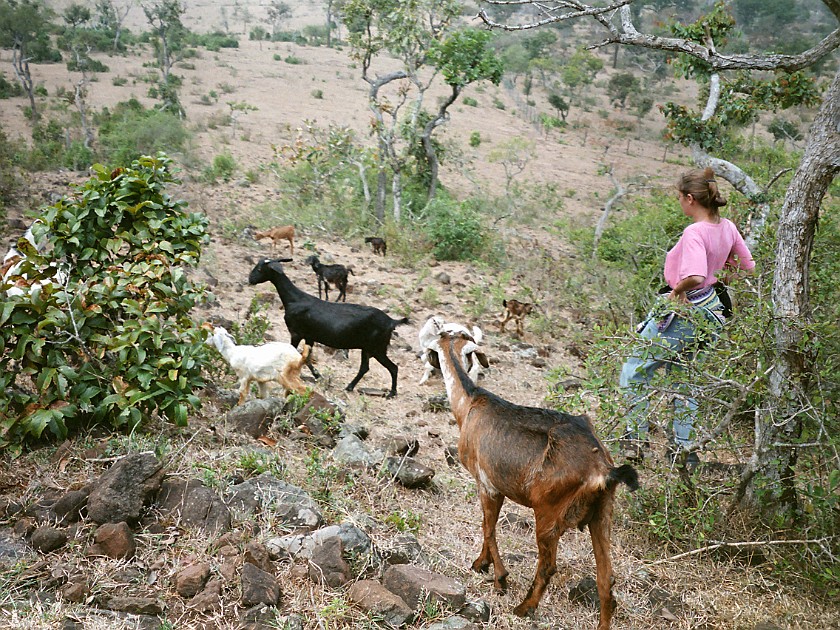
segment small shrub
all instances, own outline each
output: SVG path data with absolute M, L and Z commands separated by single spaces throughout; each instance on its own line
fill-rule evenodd
M 481 145 L 482 140 L 481 135 L 479 131 L 473 131 L 470 136 L 469 143 L 470 146 L 475 148 Z
M 128 83 L 128 79 L 124 77 L 118 76 L 116 76 L 112 78 L 112 85 L 119 87 L 126 85 Z
M 292 65 L 299 65 L 304 63 L 304 61 L 300 58 L 293 55 L 289 55 L 284 58 L 285 63 Z
M 2 73 L 0 75 L 0 99 L 5 99 L 22 95 L 23 91 L 18 82 L 9 82 Z
M 430 242 L 433 243 L 433 253 L 438 260 L 473 260 L 479 258 L 484 252 L 487 241 L 486 231 L 481 221 L 481 214 L 468 203 L 460 203 L 453 201 L 436 199 L 431 205 L 430 212 L 425 228 Z
M 505 104 L 497 97 L 494 97 L 493 103 L 494 107 L 501 110 L 505 110 L 506 108 Z
M 48 97 L 48 92 L 47 88 L 43 85 L 39 85 L 35 87 L 34 92 L 36 96 L 44 97 Z
M 463 100 L 464 105 L 472 107 L 477 107 L 478 103 L 476 99 L 472 97 L 465 97 Z
M 277 53 L 274 53 L 273 58 L 276 61 L 281 61 L 283 56 Z
M 316 89 L 311 92 L 311 96 L 316 99 L 320 100 L 323 99 L 323 91 L 320 89 Z
M 224 181 L 229 181 L 234 175 L 236 168 L 236 162 L 232 155 L 228 153 L 223 153 L 214 157 L 213 164 L 213 170 L 216 176 Z

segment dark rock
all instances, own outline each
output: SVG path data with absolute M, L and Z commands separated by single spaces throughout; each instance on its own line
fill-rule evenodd
M 424 593 L 428 593 L 430 599 L 444 604 L 454 609 L 460 609 L 465 603 L 466 599 L 464 586 L 451 578 L 435 573 L 416 565 L 392 565 L 386 571 L 383 577 L 382 584 L 393 593 L 401 597 L 410 607 L 414 608 L 419 604 Z
M 151 615 L 156 616 L 163 614 L 163 607 L 160 602 L 152 598 L 128 596 L 103 596 L 98 602 L 100 607 L 110 610 L 141 615 Z
M 426 562 L 421 545 L 413 535 L 409 534 L 404 534 L 396 538 L 393 545 L 387 548 L 384 553 L 385 559 L 388 564 L 411 564 L 419 561 Z
M 387 452 L 392 455 L 413 457 L 415 455 L 419 452 L 420 444 L 416 438 L 411 438 L 403 436 L 398 436 L 390 439 L 387 445 Z
M 227 423 L 237 431 L 256 438 L 266 435 L 275 418 L 283 413 L 285 401 L 279 398 L 268 398 L 264 399 L 255 399 L 247 400 L 241 405 L 236 406 L 227 413 Z
M 54 503 L 51 509 L 54 520 L 62 525 L 66 525 L 77 522 L 81 516 L 81 511 L 86 505 L 90 491 L 89 486 L 79 490 L 70 491 L 65 494 Z
M 87 556 L 105 556 L 116 559 L 129 559 L 134 557 L 136 547 L 133 532 L 125 521 L 118 523 L 105 523 L 99 526 L 94 535 L 95 544 L 88 548 Z
M 319 506 L 304 490 L 274 477 L 267 472 L 231 488 L 228 503 L 229 507 L 246 517 L 257 512 L 271 512 L 278 527 L 283 525 L 307 529 L 316 529 L 323 521 Z
M 76 576 L 65 584 L 59 592 L 62 599 L 75 603 L 83 603 L 90 593 L 88 582 L 84 576 Z
M 534 524 L 530 519 L 513 512 L 507 512 L 498 520 L 499 524 L 507 526 L 514 530 L 518 530 L 524 532 L 532 531 L 534 528 Z
M 251 541 L 246 546 L 244 556 L 244 562 L 250 563 L 264 571 L 271 573 L 274 568 L 271 561 L 269 552 L 266 546 L 256 541 Z
M 310 560 L 309 576 L 312 581 L 319 584 L 326 584 L 334 588 L 344 585 L 352 579 L 351 569 L 343 557 L 343 545 L 341 540 L 337 535 L 326 539 L 314 546 Z
M 43 553 L 49 553 L 60 548 L 66 544 L 67 540 L 67 536 L 65 532 L 56 528 L 48 526 L 43 526 L 36 529 L 32 534 L 30 541 L 33 548 Z
M 460 463 L 457 446 L 447 446 L 444 451 L 444 455 L 446 463 L 451 467 L 459 465 Z
M 84 630 L 84 626 L 82 622 L 76 620 L 68 617 L 63 620 L 59 630 Z
M 273 625 L 271 627 L 277 627 L 277 609 L 264 604 L 260 604 L 244 611 L 240 616 L 240 621 L 244 623 Z
M 399 627 L 406 624 L 413 615 L 413 611 L 402 598 L 387 589 L 377 581 L 371 580 L 361 580 L 354 583 L 349 589 L 348 598 L 366 612 L 381 619 L 387 624 L 394 627 Z
M 204 532 L 214 534 L 227 531 L 231 528 L 231 515 L 229 509 L 215 492 L 196 479 L 187 481 L 171 479 L 163 483 L 157 498 L 158 507 L 162 513 L 167 514 L 179 519 L 182 526 L 198 528 Z
M 403 485 L 408 488 L 419 488 L 428 486 L 435 474 L 434 469 L 426 466 L 409 457 L 388 457 L 385 462 L 385 469 Z
M 355 435 L 349 435 L 340 439 L 330 455 L 334 460 L 354 469 L 363 469 L 372 468 L 378 466 L 384 458 L 384 454 L 379 450 L 370 448 L 365 444 Z
M 151 453 L 130 454 L 117 461 L 91 485 L 92 489 L 87 502 L 88 517 L 97 524 L 126 522 L 132 524 L 138 522 L 142 509 L 159 490 L 163 476 L 163 467 L 159 460 Z
M 677 621 L 679 616 L 684 612 L 685 606 L 679 598 L 679 597 L 660 588 L 656 587 L 649 592 L 648 597 L 651 607 L 654 616 L 663 618 L 669 621 Z
M 184 599 L 190 599 L 194 597 L 203 590 L 210 575 L 210 566 L 205 563 L 198 563 L 185 567 L 176 574 L 174 579 L 176 592 Z
M 577 584 L 570 588 L 569 594 L 569 598 L 571 602 L 585 606 L 597 610 L 601 607 L 597 589 L 597 584 L 594 578 L 587 576 L 581 580 Z
M 755 625 L 754 630 L 785 630 L 782 627 L 771 622 L 760 622 Z
M 249 563 L 245 563 L 242 567 L 241 574 L 242 606 L 249 607 L 261 604 L 276 606 L 280 600 L 281 594 L 280 586 L 274 577 L 270 574 Z
M 13 531 L 16 536 L 23 538 L 30 538 L 31 536 L 37 528 L 36 524 L 32 518 L 25 517 L 17 521 L 14 526 Z
M 30 553 L 30 551 L 24 542 L 21 540 L 22 536 L 13 530 L 5 528 L 0 528 L 0 568 L 4 565 L 13 563 Z
M 208 581 L 203 590 L 192 598 L 189 603 L 189 608 L 199 612 L 209 612 L 221 609 L 221 604 L 222 582 L 218 579 L 213 579 Z
M 467 602 L 463 608 L 457 613 L 462 617 L 468 620 L 480 623 L 485 623 L 489 622 L 491 614 L 491 607 L 485 600 L 477 600 L 475 601 Z

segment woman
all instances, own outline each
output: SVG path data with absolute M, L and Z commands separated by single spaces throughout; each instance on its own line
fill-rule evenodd
M 658 368 L 676 369 L 696 355 L 700 348 L 715 340 L 730 313 L 728 297 L 717 276 L 724 269 L 749 271 L 756 267 L 751 254 L 737 228 L 730 220 L 720 217 L 718 209 L 728 203 L 720 194 L 712 168 L 684 173 L 677 182 L 679 201 L 684 214 L 692 220 L 676 244 L 665 256 L 664 276 L 670 290 L 661 292 L 664 296 L 640 328 L 641 337 L 649 342 L 639 349 L 623 365 L 620 377 L 620 386 L 631 399 L 626 433 L 620 445 L 629 459 L 641 460 L 648 430 L 647 397 L 644 392 Z M 697 402 L 691 396 L 676 396 L 674 403 L 674 456 L 681 451 L 689 453 L 682 460 L 688 467 L 698 464 L 697 454 L 690 451 Z M 723 293 L 723 303 L 715 284 Z

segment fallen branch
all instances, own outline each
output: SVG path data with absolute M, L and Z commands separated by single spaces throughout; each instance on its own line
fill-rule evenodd
M 696 555 L 706 552 L 725 547 L 730 548 L 763 547 L 775 545 L 802 544 L 800 545 L 817 544 L 821 544 L 835 537 L 824 537 L 826 538 L 814 539 L 782 540 L 758 541 L 737 542 L 733 543 L 725 542 L 720 542 L 687 552 L 681 553 L 671 557 L 655 561 L 647 564 L 647 566 L 654 566 Z

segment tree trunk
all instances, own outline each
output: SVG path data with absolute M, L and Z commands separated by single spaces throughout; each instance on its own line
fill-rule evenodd
M 385 210 L 387 190 L 387 174 L 384 166 L 380 166 L 377 175 L 377 187 L 375 213 L 376 217 L 380 224 L 384 223 L 385 215 Z
M 401 220 L 402 185 L 401 182 L 401 174 L 399 170 L 393 171 L 392 183 L 393 205 L 394 203 L 393 214 L 395 222 L 399 224 Z
M 13 48 L 13 66 L 16 75 L 19 81 L 27 93 L 30 103 L 33 121 L 37 121 L 40 115 L 37 109 L 34 94 L 34 87 L 29 67 L 28 60 L 24 55 L 24 50 L 17 43 Z
M 813 368 L 805 337 L 805 328 L 811 317 L 808 280 L 810 259 L 821 202 L 828 187 L 840 168 L 840 132 L 837 127 L 840 116 L 840 71 L 837 72 L 809 132 L 806 151 L 787 191 L 778 226 L 772 298 L 775 326 L 775 360 L 769 381 L 770 402 L 756 418 L 756 449 L 744 478 L 743 502 L 754 508 L 763 508 L 790 520 L 796 516 L 797 502 L 794 473 L 799 452 L 796 443 L 801 434 L 808 404 L 808 376 Z

